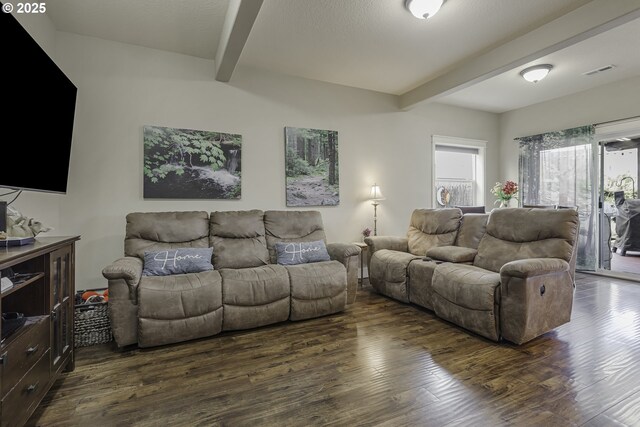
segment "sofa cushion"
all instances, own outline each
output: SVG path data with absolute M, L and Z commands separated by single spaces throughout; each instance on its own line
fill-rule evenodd
M 264 222 L 264 213 L 258 209 L 249 211 L 236 211 L 212 212 L 210 219 L 210 242 L 213 247 L 213 261 L 216 269 L 231 268 L 244 268 L 261 266 L 270 263 L 266 244 Z
M 495 272 L 499 272 L 502 266 L 511 261 L 530 258 L 558 258 L 570 262 L 572 257 L 577 235 L 579 217 L 575 210 L 567 209 L 557 210 L 541 209 L 506 208 L 494 210 L 490 216 L 485 234 L 482 238 L 478 247 L 478 254 L 474 261 L 474 265 Z
M 289 315 L 290 295 L 290 285 L 288 273 L 284 267 L 277 265 L 267 265 L 267 266 L 239 269 L 221 269 L 220 273 L 223 279 L 223 285 L 222 289 L 224 310 L 223 330 L 229 330 L 246 329 L 288 320 Z
M 133 256 L 143 259 L 145 251 L 157 251 L 189 247 L 204 248 L 209 247 L 209 237 L 208 216 L 207 212 L 151 212 L 147 213 L 129 213 L 126 218 L 125 256 Z
M 217 334 L 221 331 L 222 321 L 222 287 L 220 274 L 216 271 L 204 271 L 206 272 L 163 276 L 148 276 L 142 277 L 138 289 L 138 315 L 139 319 L 138 342 L 141 347 L 146 347 L 183 341 Z
M 329 261 L 309 264 L 294 265 L 286 266 L 290 279 L 291 289 L 291 320 L 301 320 L 335 313 L 345 309 L 347 294 L 347 276 L 346 269 L 343 264 L 337 261 Z
M 329 261 L 330 259 L 325 243 L 321 239 L 320 241 L 293 243 L 287 243 L 279 242 L 275 244 L 275 246 L 277 257 L 277 263 L 281 265 L 295 265 L 307 263 L 311 263 L 325 261 Z
M 309 242 L 321 240 L 326 241 L 325 233 L 321 215 L 319 211 L 266 211 L 264 218 L 267 245 L 270 257 L 272 263 L 277 263 L 277 258 L 275 244 L 279 242 Z
M 489 214 L 465 214 L 462 218 L 460 226 L 456 238 L 455 245 L 458 246 L 476 249 L 478 248 L 480 242 L 486 231 L 486 226 L 489 218 Z
M 211 270 L 213 270 L 213 265 L 211 264 L 212 248 L 181 248 L 177 249 L 152 252 L 145 252 L 144 259 L 144 265 L 142 275 L 147 276 L 162 276 L 174 274 L 196 273 Z
M 499 302 L 495 299 L 495 290 L 500 284 L 500 274 L 491 272 L 471 265 L 457 264 L 441 264 L 435 269 L 433 280 L 433 288 L 435 293 L 452 302 L 463 307 L 476 310 L 494 310 L 494 305 Z
M 448 209 L 417 209 L 413 211 L 407 236 L 408 240 L 408 248 L 410 253 L 417 256 L 425 256 L 427 250 L 433 247 L 453 245 L 456 237 L 462 215 L 460 209 L 450 208 Z
M 370 283 L 375 290 L 380 293 L 403 302 L 409 302 L 409 293 L 407 281 L 407 269 L 411 261 L 423 258 L 409 253 L 384 249 L 375 252 L 371 258 L 369 269 L 369 279 Z
M 471 265 L 445 263 L 437 266 L 433 275 L 433 304 L 436 315 L 455 324 L 496 341 L 500 339 L 499 327 L 500 275 Z
M 447 262 L 460 263 L 472 262 L 477 253 L 477 250 L 471 248 L 455 246 L 442 246 L 438 247 L 432 248 L 427 251 L 426 255 L 431 258 Z
M 438 264 L 432 261 L 427 261 L 420 259 L 410 261 L 408 269 L 409 297 L 410 302 L 431 310 L 433 310 L 433 295 L 432 278 Z

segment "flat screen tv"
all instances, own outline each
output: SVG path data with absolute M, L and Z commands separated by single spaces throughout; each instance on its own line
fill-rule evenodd
M 0 121 L 0 187 L 62 193 L 66 193 L 70 158 L 77 89 L 39 45 L 10 13 L 0 13 Z

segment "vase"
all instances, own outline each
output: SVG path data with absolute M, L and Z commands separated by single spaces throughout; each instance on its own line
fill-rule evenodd
M 509 207 L 509 204 L 510 200 L 503 200 L 505 199 L 501 200 L 499 207 L 501 208 L 505 208 Z

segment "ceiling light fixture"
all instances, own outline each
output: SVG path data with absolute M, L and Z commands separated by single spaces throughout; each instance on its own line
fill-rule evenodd
M 445 0 L 405 0 L 405 7 L 410 11 L 412 15 L 419 19 L 425 19 L 433 17 L 440 9 Z
M 543 64 L 541 65 L 536 65 L 525 69 L 520 72 L 520 75 L 526 80 L 530 82 L 536 83 L 541 80 L 545 78 L 553 67 L 552 65 L 548 64 Z

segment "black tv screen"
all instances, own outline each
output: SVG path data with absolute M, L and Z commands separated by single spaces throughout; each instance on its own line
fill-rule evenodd
M 39 45 L 10 13 L 0 13 L 0 95 L 0 137 L 2 141 L 0 169 L 0 187 L 66 193 L 71 148 L 77 89 Z

